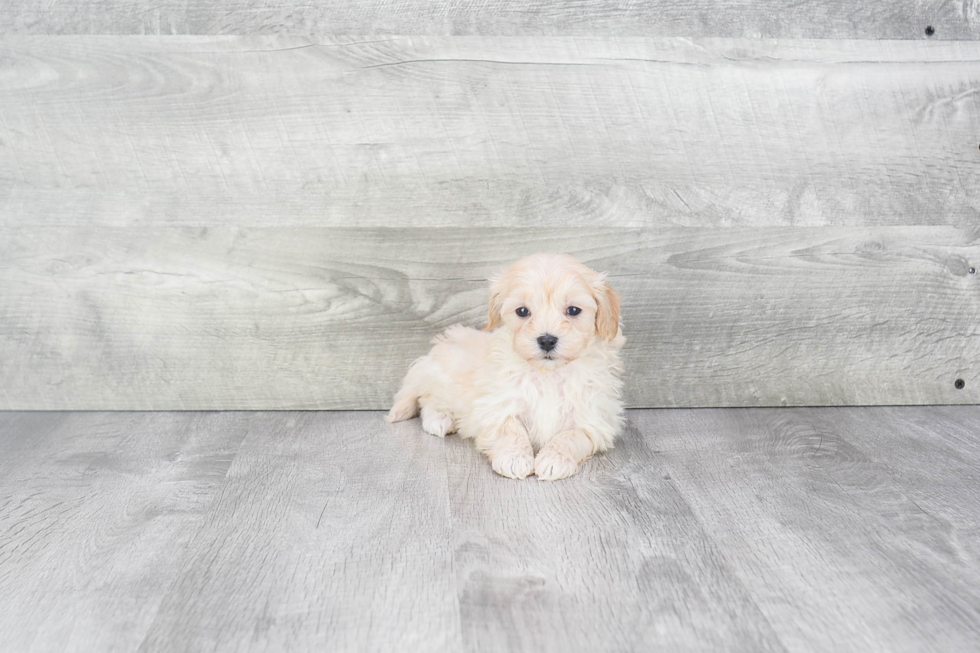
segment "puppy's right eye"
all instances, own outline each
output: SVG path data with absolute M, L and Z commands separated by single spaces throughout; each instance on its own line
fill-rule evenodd
M 520 317 L 524 318 L 529 316 L 530 312 L 526 307 L 522 306 L 523 307 L 520 307 L 516 310 L 516 314 Z

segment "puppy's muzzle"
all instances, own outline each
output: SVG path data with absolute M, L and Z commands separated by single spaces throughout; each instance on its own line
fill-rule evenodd
M 539 346 L 543 351 L 548 352 L 552 351 L 556 346 L 558 341 L 557 337 L 550 334 L 543 334 L 536 339 Z

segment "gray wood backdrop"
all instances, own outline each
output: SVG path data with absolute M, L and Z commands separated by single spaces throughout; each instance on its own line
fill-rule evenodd
M 482 326 L 486 276 L 534 250 L 566 251 L 609 273 L 624 297 L 628 402 L 633 407 L 980 403 L 980 274 L 980 189 L 980 4 L 937 2 L 850 3 L 824 0 L 777 8 L 756 0 L 633 3 L 501 2 L 254 2 L 237 9 L 224 2 L 15 2 L 0 7 L 0 409 L 385 409 L 407 365 L 439 330 L 456 322 Z

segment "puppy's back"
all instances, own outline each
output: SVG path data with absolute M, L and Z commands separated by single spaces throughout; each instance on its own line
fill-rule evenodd
M 485 359 L 489 347 L 490 333 L 459 325 L 454 325 L 432 340 L 433 347 L 429 353 L 413 362 L 394 401 L 388 416 L 390 422 L 409 419 L 418 414 L 419 402 L 434 404 L 439 410 L 447 410 L 453 414 L 456 403 L 468 395 L 472 391 L 475 372 Z
M 472 378 L 473 373 L 484 360 L 489 348 L 491 333 L 460 325 L 454 325 L 432 340 L 433 348 L 429 355 L 440 369 L 456 382 L 466 384 L 468 380 Z

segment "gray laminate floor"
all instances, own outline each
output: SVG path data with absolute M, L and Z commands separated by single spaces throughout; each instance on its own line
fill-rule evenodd
M 721 651 L 967 651 L 980 645 L 980 407 L 672 410 L 635 411 L 616 451 L 590 461 L 577 477 L 557 483 L 497 478 L 467 442 L 424 435 L 416 421 L 387 426 L 379 413 L 0 413 L 0 651 L 344 651 Z

